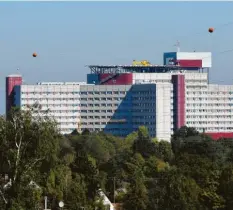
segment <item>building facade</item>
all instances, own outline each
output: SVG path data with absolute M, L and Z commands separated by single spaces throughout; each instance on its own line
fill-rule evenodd
M 29 105 L 37 103 L 41 105 L 41 112 L 49 111 L 50 115 L 53 116 L 58 123 L 62 133 L 70 133 L 75 129 L 81 132 L 85 129 L 92 131 L 102 131 L 116 135 L 125 136 L 138 129 L 139 126 L 143 125 L 147 126 L 151 136 L 160 139 L 169 140 L 174 131 L 185 125 L 196 128 L 200 132 L 204 132 L 210 134 L 213 138 L 224 137 L 233 137 L 233 86 L 209 84 L 208 77 L 209 68 L 211 67 L 211 53 L 185 53 L 177 52 L 175 53 L 164 53 L 164 65 L 152 65 L 148 62 L 144 62 L 145 64 L 122 66 L 117 65 L 111 66 L 89 66 L 91 73 L 87 75 L 87 83 L 39 83 L 35 85 L 28 85 L 22 84 L 22 78 L 18 76 L 11 76 L 7 77 L 6 84 L 7 89 L 6 94 L 8 111 L 10 106 L 18 106 L 23 109 L 27 109 Z
M 21 75 L 10 75 L 6 77 L 6 90 L 5 88 L 6 92 L 5 94 L 6 96 L 6 112 L 7 114 L 10 110 L 12 105 L 14 105 L 14 102 L 18 96 L 15 96 L 14 93 L 14 87 L 18 85 L 21 85 L 22 83 L 22 79 Z
M 125 136 L 138 129 L 139 126 L 146 125 L 151 135 L 164 139 L 164 134 L 168 139 L 172 132 L 172 123 L 166 123 L 171 121 L 172 103 L 170 103 L 170 99 L 172 92 L 172 88 L 171 84 L 152 84 L 130 85 L 91 85 L 80 83 L 39 83 L 35 85 L 16 85 L 14 89 L 15 100 L 14 101 L 14 106 L 21 107 L 22 110 L 26 110 L 35 104 L 40 104 L 40 112 L 48 114 L 54 118 L 58 123 L 61 133 L 65 134 L 70 133 L 76 128 L 80 133 L 85 129 L 92 131 L 102 131 L 116 135 Z M 165 100 L 160 100 L 162 96 Z

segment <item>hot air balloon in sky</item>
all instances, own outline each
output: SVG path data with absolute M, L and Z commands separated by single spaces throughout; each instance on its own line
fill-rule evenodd
M 214 32 L 214 28 L 211 27 L 208 29 L 209 33 L 213 33 Z

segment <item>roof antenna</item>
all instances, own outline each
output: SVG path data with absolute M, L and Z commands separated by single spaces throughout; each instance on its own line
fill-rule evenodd
M 176 44 L 174 46 L 178 47 L 177 48 L 177 52 L 180 52 L 180 42 L 177 40 Z

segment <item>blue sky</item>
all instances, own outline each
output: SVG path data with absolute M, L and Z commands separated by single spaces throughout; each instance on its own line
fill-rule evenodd
M 233 24 L 223 25 L 233 21 L 233 2 L 7 2 L 0 2 L 0 102 L 0 114 L 5 112 L 5 76 L 14 73 L 18 67 L 26 83 L 32 83 L 40 81 L 85 81 L 88 70 L 84 65 L 91 64 L 131 64 L 133 59 L 146 59 L 155 64 L 162 64 L 162 58 L 163 52 L 176 50 L 174 46 L 178 38 L 181 44 L 181 51 L 213 51 L 213 67 L 210 72 L 210 80 L 215 83 L 228 84 L 233 84 L 233 70 L 232 66 L 233 52 L 219 54 L 218 52 L 226 50 L 233 49 Z M 216 27 L 216 31 L 210 36 L 207 31 L 209 27 Z M 37 59 L 31 56 L 33 52 L 39 53 Z

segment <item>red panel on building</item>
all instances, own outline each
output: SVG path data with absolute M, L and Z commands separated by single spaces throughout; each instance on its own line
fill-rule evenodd
M 184 67 L 202 67 L 202 60 L 177 60 L 177 61 L 179 65 L 179 66 Z
M 19 76 L 15 75 L 12 76 L 10 76 L 6 77 L 6 112 L 7 114 L 9 110 L 10 110 L 13 105 L 13 90 L 16 85 L 21 85 L 22 83 L 22 78 L 19 74 Z
M 215 140 L 217 140 L 221 138 L 233 138 L 233 133 L 228 132 L 230 133 L 225 133 L 221 132 L 223 133 L 204 133 L 208 135 Z
M 179 128 L 185 125 L 185 80 L 184 75 L 178 75 L 178 82 L 177 86 L 178 90 L 178 126 Z
M 185 125 L 185 79 L 184 75 L 174 75 L 173 74 L 172 79 L 174 94 L 174 103 L 173 101 L 174 109 L 174 118 L 175 116 L 174 123 L 174 128 L 177 129 Z
M 133 74 L 131 73 L 126 73 L 122 74 L 101 74 L 99 75 L 100 81 L 101 84 L 108 85 L 131 85 L 133 82 Z

